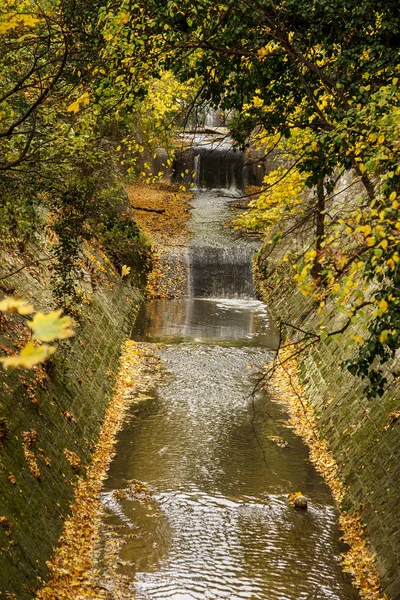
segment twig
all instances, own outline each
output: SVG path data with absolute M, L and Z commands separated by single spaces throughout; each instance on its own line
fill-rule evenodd
M 136 206 L 132 206 L 132 209 L 137 210 L 145 211 L 148 212 L 152 212 L 160 214 L 162 214 L 166 212 L 165 209 L 156 209 L 141 207 Z
M 44 262 L 52 260 L 51 258 L 48 258 L 44 259 L 37 259 L 33 262 L 23 266 L 16 270 L 6 275 L 0 277 L 0 281 L 8 278 L 18 273 L 24 269 L 28 268 L 32 266 L 38 266 L 39 262 Z

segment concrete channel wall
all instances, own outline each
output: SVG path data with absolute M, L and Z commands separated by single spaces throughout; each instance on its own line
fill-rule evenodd
M 46 561 L 50 559 L 63 527 L 63 522 L 73 498 L 73 485 L 77 477 L 84 473 L 99 432 L 118 366 L 121 343 L 129 334 L 140 297 L 137 286 L 114 276 L 114 283 L 92 289 L 91 299 L 84 307 L 83 316 L 75 337 L 62 343 L 43 371 L 14 370 L 5 372 L 0 368 L 1 397 L 0 402 L 0 598 L 17 598 L 23 600 L 34 597 L 40 580 L 47 577 Z M 25 269 L 2 282 L 1 296 L 10 292 L 24 295 L 40 310 L 51 310 L 48 266 Z M 3 324 L 0 333 L 0 347 L 13 350 L 18 332 Z
M 367 399 L 362 381 L 341 368 L 341 363 L 349 357 L 354 350 L 348 343 L 353 334 L 364 334 L 365 324 L 361 323 L 348 330 L 338 339 L 331 338 L 316 345 L 311 352 L 300 357 L 301 371 L 306 397 L 311 403 L 318 418 L 321 435 L 326 438 L 337 462 L 348 490 L 342 508 L 349 511 L 360 511 L 363 521 L 366 525 L 368 534 L 383 581 L 383 591 L 393 600 L 400 600 L 400 421 L 391 421 L 389 414 L 400 409 L 400 383 L 392 381 L 390 388 L 382 398 Z M 282 321 L 308 331 L 315 331 L 320 319 L 315 304 L 295 289 L 288 264 L 280 262 L 291 243 L 287 240 L 285 248 L 269 256 L 271 247 L 268 243 L 262 250 L 258 263 L 260 272 L 259 283 L 263 296 L 277 322 Z M 343 315 L 334 312 L 326 326 L 332 332 L 343 324 Z M 303 239 L 292 240 L 292 246 L 301 247 L 310 237 L 306 231 Z M 292 341 L 302 335 L 290 327 L 284 327 Z M 279 275 L 279 282 L 264 274 L 272 272 Z

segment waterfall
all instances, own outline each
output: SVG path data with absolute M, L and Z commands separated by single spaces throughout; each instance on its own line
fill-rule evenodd
M 189 256 L 190 282 L 189 296 L 198 298 L 202 297 L 225 298 L 251 298 L 254 294 L 252 278 L 252 256 L 253 250 L 229 247 L 225 248 L 200 247 L 190 249 Z
M 193 187 L 194 182 L 196 190 L 227 190 L 231 193 L 241 193 L 244 187 L 243 172 L 244 160 L 243 153 L 238 150 L 232 148 L 232 145 L 224 140 L 209 140 L 204 135 L 200 141 L 196 135 L 195 143 L 188 148 L 176 154 L 173 167 L 173 177 L 175 181 Z
M 225 119 L 224 118 L 224 114 L 221 110 L 215 109 L 211 107 L 207 107 L 205 113 L 205 119 L 204 123 L 205 127 L 210 128 L 214 128 L 223 127 Z
M 199 189 L 200 187 L 200 152 L 199 154 L 195 154 L 193 158 L 194 178 L 195 189 Z

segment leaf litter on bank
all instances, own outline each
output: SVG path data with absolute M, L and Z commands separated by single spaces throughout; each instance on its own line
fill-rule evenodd
M 137 210 L 133 208 L 135 221 L 139 227 L 151 240 L 155 245 L 173 246 L 186 245 L 188 238 L 187 223 L 190 218 L 190 207 L 189 202 L 192 197 L 192 192 L 180 192 L 177 186 L 159 183 L 160 184 L 132 184 L 127 187 L 128 196 L 133 207 L 145 209 L 152 209 L 165 212 L 150 212 L 146 210 Z
M 143 401 L 143 392 L 151 387 L 157 375 L 158 358 L 156 345 L 137 344 L 129 339 L 123 346 L 120 367 L 112 399 L 106 413 L 100 436 L 85 476 L 79 477 L 75 487 L 75 495 L 70 516 L 66 519 L 62 536 L 52 558 L 47 563 L 50 575 L 49 581 L 38 591 L 36 598 L 40 600 L 81 600 L 89 598 L 106 598 L 106 590 L 97 584 L 94 568 L 94 555 L 100 522 L 101 506 L 99 495 L 101 487 L 112 457 L 117 433 L 121 428 L 126 410 L 131 403 Z M 155 376 L 148 376 L 149 365 Z
M 190 217 L 190 207 L 189 202 L 192 197 L 192 193 L 178 191 L 178 186 L 159 183 L 150 185 L 144 184 L 129 185 L 127 189 L 130 201 L 133 207 L 135 221 L 143 233 L 149 238 L 152 247 L 151 258 L 151 271 L 148 277 L 146 289 L 149 298 L 168 298 L 181 297 L 185 295 L 187 286 L 187 264 L 184 253 L 189 239 L 187 224 Z
M 290 420 L 293 430 L 305 440 L 310 452 L 310 460 L 322 475 L 328 484 L 340 512 L 339 521 L 343 533 L 342 539 L 350 549 L 344 553 L 343 567 L 346 572 L 350 573 L 354 586 L 358 589 L 363 600 L 389 600 L 388 596 L 380 593 L 381 583 L 380 576 L 375 561 L 375 556 L 371 551 L 368 545 L 364 526 L 359 511 L 347 512 L 340 509 L 341 504 L 345 496 L 346 488 L 341 480 L 338 466 L 329 449 L 327 441 L 320 438 L 320 434 L 312 406 L 305 399 L 305 394 L 299 381 L 297 364 L 295 359 L 290 359 L 290 350 L 284 348 L 279 352 L 278 365 L 273 375 L 271 383 L 289 408 Z

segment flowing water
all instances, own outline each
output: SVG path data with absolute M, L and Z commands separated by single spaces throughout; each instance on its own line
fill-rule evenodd
M 266 307 L 254 298 L 251 277 L 251 255 L 259 244 L 247 241 L 221 226 L 229 214 L 226 193 L 216 190 L 197 191 L 192 204 L 192 238 L 188 252 L 188 298 L 150 301 L 143 306 L 134 329 L 134 339 L 147 344 L 162 344 L 160 354 L 165 373 L 145 400 L 133 406 L 118 440 L 115 456 L 102 492 L 104 510 L 103 545 L 111 537 L 114 543 L 116 572 L 125 582 L 124 595 L 117 595 L 117 586 L 112 576 L 104 576 L 102 583 L 110 598 L 177 600 L 227 599 L 232 600 L 351 600 L 359 598 L 340 566 L 342 547 L 337 522 L 337 514 L 329 489 L 310 463 L 306 447 L 288 426 L 288 416 L 281 400 L 262 392 L 251 394 L 263 364 L 272 359 L 278 342 L 277 333 Z M 309 501 L 308 511 L 296 511 L 287 502 L 287 495 L 301 489 Z M 120 492 L 134 485 L 137 493 L 132 496 Z

